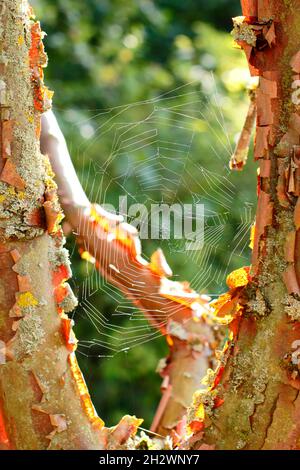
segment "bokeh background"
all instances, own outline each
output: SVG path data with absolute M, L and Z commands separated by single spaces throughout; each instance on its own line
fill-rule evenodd
M 177 199 L 181 202 L 193 202 L 193 197 L 199 193 L 195 171 L 201 167 L 212 169 L 214 178 L 201 187 L 206 194 L 213 191 L 226 199 L 226 191 L 230 189 L 233 196 L 227 210 L 226 229 L 216 241 L 214 255 L 208 259 L 207 276 L 212 272 L 222 273 L 222 279 L 217 276 L 197 281 L 197 260 L 191 260 L 184 251 L 168 244 L 163 246 L 170 264 L 178 279 L 189 280 L 194 288 L 210 294 L 225 290 L 225 273 L 248 262 L 249 253 L 247 240 L 242 250 L 232 253 L 235 234 L 243 223 L 246 238 L 255 206 L 255 169 L 250 160 L 244 171 L 228 177 L 231 181 L 224 186 L 230 150 L 241 128 L 248 104 L 246 88 L 249 78 L 246 62 L 241 51 L 236 48 L 230 35 L 232 17 L 241 14 L 238 0 L 35 0 L 31 2 L 46 34 L 45 43 L 50 63 L 45 73 L 47 85 L 55 92 L 54 109 L 66 138 L 76 169 L 91 199 L 98 202 L 115 202 L 124 188 L 136 200 L 141 188 L 133 177 L 127 177 L 134 165 L 140 164 L 140 177 L 146 181 L 154 167 L 141 164 L 145 159 L 150 162 L 154 147 L 118 146 L 116 153 L 112 151 L 116 128 L 128 123 L 143 123 L 129 130 L 128 137 L 137 143 L 139 133 L 149 130 L 149 125 L 160 131 L 163 141 L 187 146 L 193 142 L 183 168 L 175 167 L 178 161 L 170 154 L 166 160 L 171 163 L 167 170 L 178 178 L 187 170 L 182 183 L 178 184 Z M 79 348 L 79 359 L 98 412 L 108 425 L 114 425 L 125 413 L 134 414 L 145 419 L 145 427 L 149 426 L 160 397 L 161 379 L 155 371 L 159 359 L 168 353 L 163 337 L 121 350 L 108 351 L 99 340 L 101 335 L 80 303 L 75 313 L 76 333 L 78 340 L 96 342 L 92 349 Z M 132 318 L 120 314 L 114 317 L 119 299 L 118 295 L 104 286 L 98 286 L 89 300 L 96 312 L 100 312 L 114 325 L 128 327 Z M 71 236 L 67 246 L 71 249 L 74 277 L 73 286 L 80 299 L 84 281 L 90 274 L 86 264 L 80 260 Z M 168 193 L 161 188 L 160 194 L 148 185 L 143 197 L 153 201 L 168 201 Z M 149 255 L 160 243 L 159 239 L 142 243 L 145 256 Z M 109 341 L 114 347 L 119 340 L 111 329 Z M 154 110 L 154 121 L 144 124 L 144 120 Z M 246 222 L 242 214 L 250 208 Z M 108 166 L 104 165 L 113 153 L 113 158 Z M 178 112 L 172 122 L 174 106 Z

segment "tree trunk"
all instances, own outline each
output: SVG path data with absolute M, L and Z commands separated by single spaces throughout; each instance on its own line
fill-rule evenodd
M 244 0 L 242 4 L 244 17 L 236 18 L 233 34 L 246 53 L 251 73 L 260 77 L 257 93 L 257 119 L 255 153 L 260 167 L 256 221 L 251 269 L 242 268 L 228 277 L 229 292 L 214 302 L 216 317 L 228 322 L 230 333 L 216 370 L 207 374 L 208 389 L 196 393 L 188 418 L 188 429 L 182 447 L 205 449 L 300 449 L 300 382 L 298 357 L 300 308 L 300 152 L 300 4 L 299 0 Z M 39 25 L 32 17 L 26 0 L 6 0 L 0 2 L 1 29 L 0 90 L 1 124 L 0 193 L 0 342 L 0 447 L 12 449 L 89 449 L 124 448 L 128 440 L 136 431 L 139 421 L 129 417 L 123 418 L 117 427 L 108 430 L 95 412 L 75 357 L 76 341 L 66 312 L 73 308 L 75 300 L 66 282 L 71 273 L 59 223 L 61 214 L 49 164 L 39 151 L 40 115 L 50 106 L 51 94 L 43 85 L 42 67 L 46 60 L 42 45 Z M 177 403 L 167 386 L 164 400 L 153 425 L 153 429 L 172 429 Z M 165 371 L 176 388 L 186 346 L 190 356 L 191 346 L 185 343 L 177 349 L 174 343 L 172 367 Z M 174 341 L 187 341 L 180 334 L 180 321 L 169 333 Z M 166 413 L 165 402 L 171 403 L 172 419 Z M 148 298 L 147 308 L 151 312 L 153 299 Z M 114 274 L 114 281 L 118 286 L 118 275 Z
M 71 275 L 67 251 L 63 248 L 64 240 L 59 223 L 62 217 L 49 163 L 39 150 L 39 143 L 41 114 L 51 106 L 51 94 L 44 85 L 42 68 L 46 63 L 39 23 L 35 20 L 26 0 L 1 0 L 0 5 L 1 34 L 0 85 L 1 128 L 0 189 L 0 329 L 1 351 L 0 380 L 0 448 L 19 449 L 98 449 L 123 445 L 129 436 L 134 434 L 139 423 L 135 418 L 125 417 L 117 427 L 112 429 L 104 428 L 103 422 L 96 414 L 75 357 L 76 341 L 72 331 L 72 323 L 65 313 L 73 309 L 76 301 L 66 281 Z
M 230 290 L 215 303 L 216 316 L 227 316 L 229 321 L 230 337 L 224 348 L 219 364 L 214 374 L 207 377 L 210 384 L 206 391 L 195 394 L 189 418 L 189 445 L 194 448 L 239 449 L 300 449 L 300 396 L 299 355 L 297 348 L 300 343 L 300 230 L 300 152 L 300 87 L 300 0 L 243 0 L 242 4 L 244 17 L 234 19 L 233 37 L 245 51 L 252 75 L 259 75 L 259 84 L 257 92 L 257 115 L 255 157 L 259 161 L 258 198 L 251 270 L 242 269 L 228 278 Z

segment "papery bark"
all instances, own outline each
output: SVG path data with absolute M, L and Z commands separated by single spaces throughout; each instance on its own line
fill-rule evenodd
M 255 155 L 260 167 L 258 182 L 258 199 L 251 271 L 248 280 L 236 287 L 232 286 L 228 294 L 216 303 L 216 315 L 229 314 L 230 335 L 215 373 L 210 379 L 210 385 L 205 392 L 196 393 L 189 418 L 189 431 L 192 435 L 184 445 L 199 449 L 300 449 L 300 383 L 297 347 L 300 338 L 299 255 L 299 179 L 300 107 L 299 94 L 300 0 L 281 1 L 275 0 L 242 1 L 244 18 L 235 19 L 234 37 L 245 51 L 252 75 L 259 75 L 259 84 L 257 92 L 257 115 Z
M 72 331 L 72 324 L 66 313 L 74 308 L 76 301 L 66 281 L 71 275 L 67 251 L 63 248 L 64 240 L 59 224 L 62 217 L 49 161 L 40 153 L 40 126 L 41 114 L 51 107 L 51 92 L 44 86 L 42 67 L 46 65 L 46 57 L 42 44 L 42 35 L 39 25 L 35 20 L 26 0 L 6 0 L 0 2 L 1 39 L 0 72 L 1 139 L 0 172 L 0 337 L 1 344 L 0 385 L 0 448 L 14 449 L 99 449 L 124 446 L 129 437 L 135 434 L 140 421 L 135 418 L 125 417 L 116 428 L 108 429 L 96 414 L 75 357 L 76 340 Z

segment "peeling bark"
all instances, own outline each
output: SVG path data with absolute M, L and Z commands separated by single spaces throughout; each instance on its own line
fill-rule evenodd
M 300 280 L 299 244 L 300 216 L 299 156 L 300 138 L 300 6 L 298 0 L 246 0 L 242 2 L 244 16 L 235 20 L 234 38 L 245 51 L 251 73 L 260 77 L 257 93 L 257 112 L 255 158 L 259 161 L 258 200 L 251 269 L 242 267 L 227 278 L 229 291 L 212 304 L 218 324 L 229 324 L 229 334 L 215 371 L 208 371 L 206 378 L 207 388 L 196 392 L 188 416 L 186 434 L 181 440 L 181 447 L 199 449 L 300 449 L 300 377 L 295 344 L 299 343 Z M 1 128 L 0 189 L 0 335 L 6 360 L 0 367 L 0 447 L 14 449 L 96 449 L 128 447 L 140 423 L 136 418 L 124 417 L 115 428 L 108 429 L 96 414 L 75 357 L 76 339 L 65 311 L 72 308 L 74 300 L 66 282 L 71 274 L 59 224 L 62 216 L 49 163 L 39 150 L 40 114 L 50 107 L 51 94 L 43 85 L 42 67 L 46 62 L 39 27 L 29 14 L 27 1 L 6 0 L 0 3 L 1 28 L 0 84 Z M 185 286 L 168 281 L 166 267 L 161 254 L 156 253 L 150 265 L 144 262 L 131 239 L 118 227 L 113 232 L 94 206 L 83 222 L 79 231 L 83 254 L 93 257 L 97 268 L 146 312 L 151 322 L 166 334 L 171 348 L 170 362 L 160 371 L 165 378 L 165 392 L 152 428 L 164 433 L 177 429 L 191 389 L 181 378 L 191 373 L 194 388 L 207 358 L 194 347 L 204 341 L 214 343 L 206 324 L 198 330 L 196 324 L 185 325 L 207 305 Z
M 198 449 L 210 446 L 217 449 L 300 449 L 299 392 L 300 388 L 299 361 L 295 361 L 294 350 L 300 335 L 299 313 L 300 309 L 299 284 L 299 215 L 299 178 L 298 155 L 300 132 L 298 123 L 300 115 L 299 87 L 300 5 L 298 0 L 249 0 L 241 2 L 244 16 L 238 19 L 239 28 L 235 27 L 234 38 L 245 51 L 251 74 L 260 76 L 257 94 L 257 114 L 255 156 L 259 163 L 261 171 L 258 179 L 258 200 L 252 262 L 249 278 L 238 290 L 230 290 L 222 302 L 216 302 L 215 311 L 218 318 L 226 305 L 232 307 L 227 309 L 230 335 L 216 370 L 206 391 L 196 392 L 189 417 L 188 431 L 190 435 L 182 445 Z
M 96 414 L 75 357 L 76 340 L 66 313 L 74 308 L 76 301 L 66 282 L 71 274 L 67 251 L 63 248 L 64 240 L 60 226 L 62 215 L 56 193 L 56 187 L 49 161 L 40 153 L 39 144 L 41 114 L 51 107 L 51 92 L 43 85 L 43 68 L 46 64 L 40 28 L 25 0 L 6 0 L 0 2 L 1 39 L 0 72 L 1 150 L 0 163 L 0 329 L 1 351 L 6 359 L 0 363 L 0 448 L 17 449 L 85 449 L 121 448 L 134 435 L 141 420 L 125 416 L 116 428 L 108 429 Z

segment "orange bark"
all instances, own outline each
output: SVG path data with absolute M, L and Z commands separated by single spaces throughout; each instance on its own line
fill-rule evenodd
M 245 51 L 251 74 L 260 76 L 257 94 L 257 114 L 255 158 L 259 160 L 261 170 L 258 180 L 258 200 L 253 254 L 249 282 L 234 293 L 230 290 L 223 302 L 216 302 L 216 315 L 222 315 L 226 303 L 230 333 L 215 372 L 207 377 L 208 389 L 195 393 L 190 413 L 186 439 L 181 446 L 197 449 L 281 449 L 291 450 L 300 449 L 300 366 L 293 353 L 300 336 L 299 245 L 299 182 L 297 157 L 300 140 L 298 121 L 300 116 L 298 96 L 299 63 L 300 29 L 299 1 L 257 0 L 242 0 L 244 18 L 239 17 L 235 21 L 234 35 L 237 42 Z M 216 399 L 221 405 L 216 408 Z
M 0 448 L 14 449 L 103 449 L 111 446 L 118 448 L 126 445 L 128 438 L 134 435 L 140 422 L 137 418 L 124 417 L 116 428 L 108 429 L 96 414 L 75 357 L 76 342 L 72 333 L 70 321 L 65 313 L 73 308 L 76 302 L 70 289 L 66 283 L 71 274 L 67 253 L 63 248 L 64 240 L 60 226 L 61 212 L 48 162 L 39 150 L 39 138 L 41 115 L 50 105 L 51 93 L 44 87 L 42 68 L 46 62 L 39 23 L 35 21 L 26 1 L 7 0 L 1 6 L 0 16 L 1 26 L 1 49 L 7 58 L 1 69 L 2 90 L 0 108 L 1 113 L 0 198 L 0 327 L 1 352 L 0 375 Z

